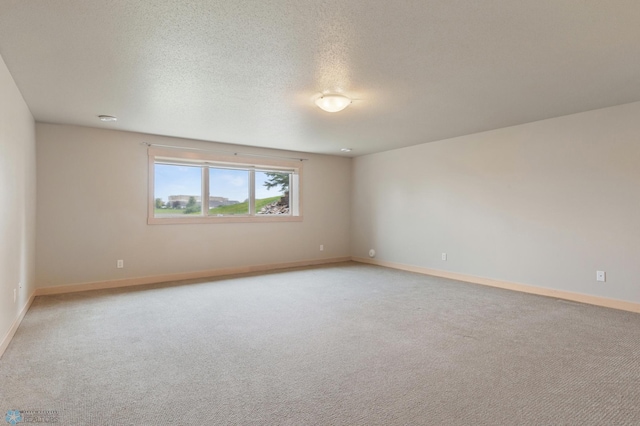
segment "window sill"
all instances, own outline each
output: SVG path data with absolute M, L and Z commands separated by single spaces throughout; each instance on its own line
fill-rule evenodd
M 304 218 L 301 216 L 279 215 L 267 215 L 263 216 L 218 216 L 179 218 L 181 217 L 169 217 L 165 218 L 149 217 L 147 223 L 151 225 L 192 224 L 205 224 L 228 223 L 262 223 L 285 222 L 301 222 Z

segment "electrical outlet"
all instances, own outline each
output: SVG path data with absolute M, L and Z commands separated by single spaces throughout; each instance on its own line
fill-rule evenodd
M 605 282 L 606 280 L 606 272 L 604 271 L 597 271 L 596 276 L 596 280 L 600 282 Z
M 122 260 L 117 260 L 117 268 L 119 269 L 124 268 L 124 261 Z
M 320 251 L 324 251 L 324 245 L 321 244 L 320 247 Z
M 447 253 L 442 253 L 441 258 L 444 261 L 448 260 L 447 259 Z

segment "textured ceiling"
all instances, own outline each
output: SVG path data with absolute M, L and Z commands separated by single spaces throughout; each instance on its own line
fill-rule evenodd
M 640 100 L 640 2 L 636 0 L 499 0 L 479 1 L 457 0 L 231 0 L 227 1 L 107 0 L 0 0 L 0 52 L 37 121 L 101 127 L 238 144 L 339 155 L 342 146 L 355 149 L 350 155 L 360 155 Z M 342 92 L 358 100 L 341 113 L 331 114 L 319 110 L 312 101 L 322 91 Z M 97 121 L 97 114 L 117 115 L 118 123 L 110 124 Z

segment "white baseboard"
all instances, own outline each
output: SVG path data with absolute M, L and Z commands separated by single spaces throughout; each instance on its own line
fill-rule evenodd
M 0 342 L 0 359 L 11 342 L 11 341 L 23 319 L 25 315 L 29 309 L 35 297 L 35 292 L 33 292 L 20 312 L 18 316 L 13 323 L 7 333 Z
M 381 266 L 423 274 L 452 279 L 460 281 L 500 288 L 538 295 L 562 299 L 637 313 L 640 313 L 640 304 L 636 303 L 590 295 L 570 292 L 503 281 L 463 274 L 386 261 L 374 259 L 358 257 L 351 257 L 353 261 Z
M 35 293 L 37 296 L 59 294 L 74 292 L 135 286 L 149 284 L 213 277 L 246 273 L 261 272 L 296 267 L 310 266 L 350 261 L 352 257 L 338 257 L 340 258 L 319 259 L 273 264 L 268 264 L 240 267 L 225 268 L 192 272 L 160 275 L 95 282 L 84 283 L 60 286 L 38 288 Z

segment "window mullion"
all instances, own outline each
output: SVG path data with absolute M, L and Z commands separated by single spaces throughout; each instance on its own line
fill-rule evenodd
M 202 195 L 201 199 L 202 201 L 201 205 L 202 210 L 201 214 L 204 216 L 209 216 L 209 201 L 210 197 L 209 178 L 209 167 L 204 166 L 206 167 L 202 167 Z
M 249 215 L 251 216 L 255 216 L 255 169 L 251 168 L 249 171 Z
M 289 194 L 289 198 L 290 214 L 293 216 L 298 216 L 300 213 L 300 178 L 299 173 L 292 173 L 290 176 Z

